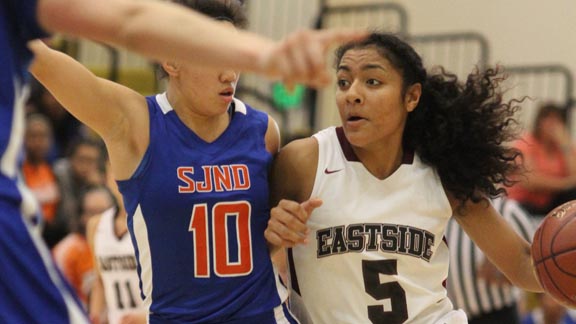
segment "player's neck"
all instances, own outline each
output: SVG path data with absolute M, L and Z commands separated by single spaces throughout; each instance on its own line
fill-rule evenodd
M 368 171 L 378 179 L 385 179 L 395 172 L 400 166 L 402 164 L 404 151 L 401 145 L 399 146 L 390 146 L 394 150 L 386 149 L 382 149 L 382 147 L 376 145 L 373 147 L 357 147 L 353 146 L 353 150 L 359 159 Z
M 230 122 L 230 116 L 227 110 L 220 113 L 207 115 L 199 113 L 194 109 L 188 106 L 185 100 L 183 100 L 176 95 L 171 95 L 171 92 L 167 92 L 167 97 L 169 102 L 179 119 L 200 138 L 209 143 L 215 141 L 227 128 Z

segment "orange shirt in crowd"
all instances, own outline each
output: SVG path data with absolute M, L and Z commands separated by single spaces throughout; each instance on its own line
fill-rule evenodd
M 40 203 L 42 209 L 44 220 L 49 223 L 53 221 L 56 213 L 57 207 L 60 197 L 57 181 L 50 165 L 46 163 L 32 164 L 27 161 L 25 161 L 23 165 L 22 170 L 25 182 L 28 187 L 33 193 Z
M 77 233 L 72 233 L 67 236 L 53 248 L 53 255 L 56 262 L 84 304 L 86 305 L 88 295 L 94 279 L 94 263 L 93 256 L 86 239 L 81 235 Z
M 530 134 L 515 143 L 515 147 L 519 149 L 525 158 L 532 161 L 532 169 L 527 172 L 536 172 L 550 176 L 559 178 L 567 176 L 568 169 L 564 155 L 560 149 L 550 152 Z M 548 190 L 542 190 L 534 191 L 526 189 L 520 182 L 508 189 L 509 197 L 521 203 L 526 203 L 538 208 L 543 208 L 552 202 L 553 196 L 555 192 Z

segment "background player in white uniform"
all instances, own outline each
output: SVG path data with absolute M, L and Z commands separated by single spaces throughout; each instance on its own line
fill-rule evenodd
M 126 222 L 126 213 L 121 196 L 111 174 L 108 173 L 108 185 L 110 189 L 110 193 L 115 200 L 115 206 L 99 216 L 91 218 L 87 226 L 87 238 L 94 256 L 96 277 L 90 295 L 89 313 L 92 323 L 102 323 L 106 317 L 108 324 L 123 323 L 127 321 L 134 324 L 139 323 L 146 323 L 147 312 L 142 306 L 139 287 L 139 279 L 136 270 L 136 261 Z
M 449 255 L 443 236 L 448 219 L 453 216 L 488 257 L 513 283 L 527 290 L 542 291 L 531 266 L 529 243 L 518 236 L 490 204 L 487 197 L 501 194 L 498 184 L 509 184 L 508 174 L 516 168 L 513 161 L 517 152 L 500 144 L 514 134 L 510 128 L 515 107 L 502 102 L 496 90 L 499 78 L 496 70 L 476 72 L 469 76 L 465 86 L 460 86 L 454 77 L 444 73 L 428 76 L 419 57 L 409 45 L 392 35 L 375 33 L 364 41 L 345 45 L 337 51 L 337 86 L 336 100 L 343 125 L 338 128 L 328 128 L 309 138 L 290 143 L 279 153 L 273 171 L 273 200 L 280 203 L 273 209 L 266 235 L 271 243 L 292 248 L 288 253 L 293 293 L 299 293 L 314 323 L 467 323 L 464 311 L 454 311 L 443 284 L 448 274 Z

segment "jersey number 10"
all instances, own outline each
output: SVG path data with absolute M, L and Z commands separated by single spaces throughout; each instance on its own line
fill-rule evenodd
M 210 278 L 210 255 L 212 255 L 215 275 L 221 277 L 229 277 L 246 275 L 250 273 L 253 267 L 252 256 L 250 223 L 251 213 L 251 205 L 246 201 L 239 201 L 235 202 L 223 202 L 215 204 L 209 215 L 207 204 L 199 204 L 194 206 L 189 227 L 189 231 L 193 232 L 194 240 L 194 261 L 195 277 Z M 236 261 L 231 261 L 230 243 L 234 238 L 237 243 L 237 252 Z M 212 233 L 208 231 L 208 217 L 212 217 Z M 230 218 L 235 221 L 235 226 L 228 227 Z M 210 252 L 209 238 L 212 240 L 212 254 Z M 233 229 L 236 233 L 230 233 Z

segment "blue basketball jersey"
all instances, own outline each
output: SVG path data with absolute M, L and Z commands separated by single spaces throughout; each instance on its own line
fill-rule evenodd
M 276 323 L 282 310 L 282 301 L 286 298 L 284 287 L 279 284 L 271 263 L 266 241 L 263 234 L 269 218 L 268 175 L 272 157 L 265 147 L 265 135 L 268 123 L 268 114 L 257 111 L 238 100 L 234 101 L 234 108 L 228 128 L 211 144 L 201 139 L 180 120 L 166 99 L 166 94 L 147 98 L 150 117 L 150 144 L 140 165 L 131 179 L 118 182 L 128 213 L 128 225 L 136 252 L 142 295 L 149 309 L 151 323 L 207 323 Z
M 24 107 L 28 94 L 28 66 L 33 56 L 27 47 L 27 41 L 47 35 L 39 26 L 36 17 L 37 0 L 1 0 L 0 5 L 0 240 L 0 323 L 88 323 L 87 317 L 82 313 L 80 304 L 61 274 L 55 267 L 50 254 L 32 221 L 38 218 L 38 205 L 33 196 L 24 186 L 20 176 L 20 172 L 24 126 Z
M 22 0 L 7 0 L 0 3 L 0 72 L 0 125 L 0 199 L 18 206 L 23 199 L 17 187 L 17 179 L 21 154 L 24 126 L 24 106 L 28 93 L 27 80 L 29 79 L 27 69 L 33 54 L 27 49 L 27 42 L 33 39 L 46 36 L 36 21 L 36 1 Z

